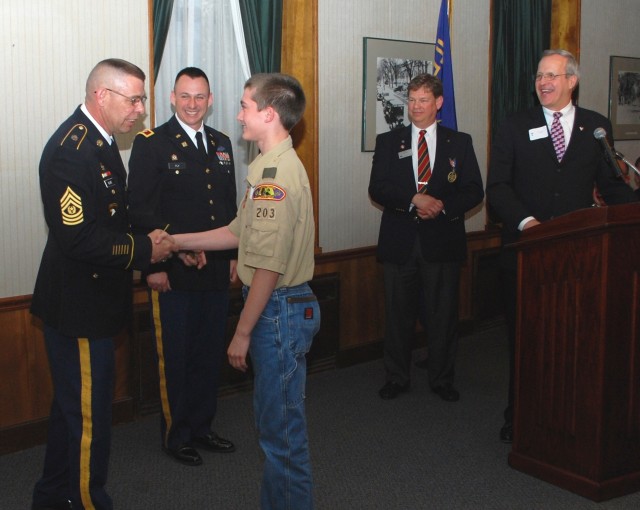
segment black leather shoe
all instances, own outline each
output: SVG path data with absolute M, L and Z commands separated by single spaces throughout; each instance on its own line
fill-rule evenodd
M 379 391 L 379 396 L 383 399 L 393 399 L 397 397 L 401 393 L 407 392 L 409 389 L 409 383 L 401 385 L 392 381 L 388 381 Z
M 41 505 L 33 505 L 31 510 L 72 510 L 73 508 L 70 500 L 64 500 L 59 502 L 51 504 Z
M 189 446 L 184 445 L 176 449 L 172 449 L 164 447 L 161 449 L 166 453 L 182 464 L 190 466 L 198 466 L 202 464 L 202 459 L 198 451 L 193 448 Z
M 205 436 L 194 438 L 192 442 L 197 446 L 216 453 L 230 453 L 236 451 L 235 445 L 230 441 L 222 438 L 213 432 Z
M 448 402 L 454 402 L 459 400 L 460 396 L 458 391 L 450 384 L 446 384 L 446 385 L 433 388 L 432 389 L 433 392 L 440 396 L 441 399 Z
M 506 444 L 509 444 L 513 442 L 513 423 L 510 421 L 505 421 L 504 425 L 500 428 L 500 441 Z

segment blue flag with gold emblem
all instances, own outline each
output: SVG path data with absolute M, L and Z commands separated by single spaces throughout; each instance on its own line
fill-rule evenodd
M 451 56 L 450 35 L 448 8 L 448 0 L 442 0 L 441 5 L 438 22 L 434 63 L 434 75 L 440 79 L 443 85 L 444 104 L 438 113 L 437 118 L 443 126 L 457 130 L 456 110 L 455 105 L 453 72 Z

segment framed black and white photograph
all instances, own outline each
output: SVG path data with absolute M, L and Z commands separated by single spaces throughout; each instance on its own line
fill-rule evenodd
M 609 111 L 609 118 L 612 124 L 614 140 L 631 140 L 640 139 L 640 58 L 610 56 Z
M 433 73 L 433 67 L 435 44 L 418 42 L 364 37 L 363 42 L 363 85 L 362 152 L 375 150 L 375 139 L 377 135 L 408 124 L 407 109 L 407 86 L 413 77 L 421 73 Z

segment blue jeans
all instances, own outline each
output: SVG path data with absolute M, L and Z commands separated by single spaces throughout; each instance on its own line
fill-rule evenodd
M 306 355 L 320 326 L 320 311 L 318 302 L 307 283 L 298 286 L 274 290 L 251 335 L 250 352 L 254 373 L 254 411 L 260 446 L 265 455 L 261 495 L 261 510 L 306 510 L 313 509 L 312 480 L 305 412 Z M 246 286 L 243 290 L 245 299 L 249 290 Z

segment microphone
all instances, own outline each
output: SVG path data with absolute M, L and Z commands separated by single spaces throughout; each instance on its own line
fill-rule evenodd
M 640 176 L 640 170 L 629 161 L 622 153 L 615 149 L 613 150 L 617 159 L 621 160 L 639 176 Z
M 593 135 L 600 143 L 605 154 L 607 160 L 617 176 L 619 177 L 623 176 L 620 169 L 616 162 L 616 157 L 613 152 L 610 146 L 606 137 L 606 131 L 603 127 L 599 127 L 594 130 Z

